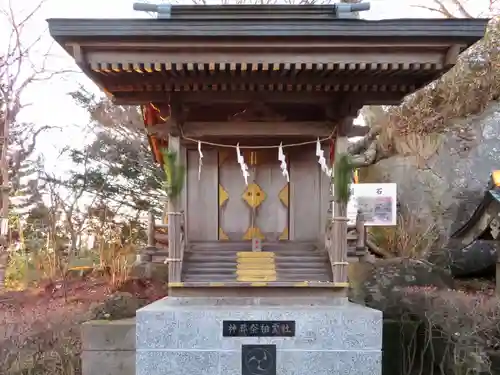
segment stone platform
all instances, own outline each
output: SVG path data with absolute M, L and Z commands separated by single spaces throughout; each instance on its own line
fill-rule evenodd
M 82 375 L 135 375 L 135 319 L 124 319 L 115 321 L 97 320 L 87 322 L 82 325 L 81 329 L 82 351 L 81 359 L 82 361 Z
M 355 375 L 381 375 L 382 339 L 382 312 L 351 303 L 343 298 L 219 298 L 169 297 L 151 304 L 137 311 L 136 320 L 136 375 L 242 375 L 242 344 L 276 345 L 276 374 L 281 375 Z M 294 337 L 223 337 L 223 321 L 295 321 L 296 332 Z M 272 375 L 265 372 L 254 372 L 253 375 Z

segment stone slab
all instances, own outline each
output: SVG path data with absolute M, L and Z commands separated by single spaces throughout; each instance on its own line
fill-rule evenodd
M 136 367 L 137 375 L 174 375 L 180 372 L 186 375 L 241 375 L 241 346 L 245 344 L 276 344 L 278 374 L 284 375 L 329 374 L 342 374 L 381 375 L 382 312 L 350 303 L 345 299 L 317 298 L 176 298 L 168 297 L 136 311 Z M 296 337 L 222 337 L 222 320 L 262 320 L 275 321 L 296 320 Z
M 135 349 L 135 319 L 124 319 L 115 321 L 96 320 L 83 323 L 81 327 L 82 347 L 82 375 L 135 375 L 135 364 L 136 360 Z
M 134 350 L 123 351 L 115 351 L 117 350 L 109 351 L 104 350 L 100 351 L 83 351 L 81 355 L 82 367 L 82 375 L 135 375 L 136 354 Z
M 277 374 L 286 375 L 381 375 L 381 351 L 327 351 L 279 350 L 277 354 Z M 136 360 L 137 375 L 168 375 L 172 374 L 199 375 L 241 375 L 241 351 L 193 351 L 185 350 L 183 351 L 138 351 Z
M 86 322 L 81 325 L 82 345 L 82 350 L 96 351 L 103 350 L 109 351 L 118 350 L 135 350 L 136 339 L 135 328 L 135 319 L 125 319 L 116 321 L 96 320 Z

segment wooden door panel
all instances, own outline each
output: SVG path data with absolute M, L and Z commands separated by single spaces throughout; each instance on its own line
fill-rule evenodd
M 288 223 L 289 219 L 288 198 L 289 189 L 286 180 L 282 175 L 277 157 L 277 151 L 273 160 L 270 152 L 247 152 L 244 157 L 249 166 L 250 175 L 247 186 L 244 181 L 240 167 L 236 160 L 236 154 L 219 153 L 219 240 L 250 240 L 254 237 L 263 239 L 267 241 L 275 241 L 281 239 L 288 239 Z
M 255 179 L 258 184 L 266 194 L 266 199 L 257 209 L 257 214 L 255 220 L 257 227 L 259 227 L 267 240 L 274 241 L 281 239 L 288 239 L 287 231 L 288 227 L 288 207 L 284 205 L 280 199 L 280 191 L 287 185 L 287 181 L 283 176 L 279 168 L 279 164 L 268 164 L 257 167 Z M 283 234 L 286 238 L 282 237 Z
M 222 159 L 219 154 L 219 166 L 219 239 L 224 240 L 241 240 L 250 223 L 250 215 L 246 203 L 240 196 L 246 187 L 239 165 L 236 161 L 236 158 L 230 158 Z M 221 199 L 222 195 L 225 199 Z

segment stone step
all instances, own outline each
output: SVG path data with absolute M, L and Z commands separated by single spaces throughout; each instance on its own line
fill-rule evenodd
M 236 268 L 216 268 L 192 267 L 188 267 L 184 270 L 184 274 L 189 275 L 214 274 L 227 274 L 236 275 L 237 273 Z M 276 272 L 282 275 L 295 274 L 311 274 L 320 273 L 320 274 L 328 272 L 330 268 L 326 267 L 320 267 L 303 269 L 293 268 L 275 268 Z M 252 271 L 260 272 L 262 270 L 253 270 L 245 269 L 244 271 L 248 273 Z
M 187 248 L 191 251 L 205 251 L 209 250 L 232 251 L 251 251 L 252 246 L 250 241 L 202 241 L 198 242 L 190 242 Z M 317 249 L 317 244 L 313 242 L 280 241 L 270 243 L 266 242 L 262 243 L 262 250 L 267 251 L 283 251 L 291 249 L 302 251 L 313 250 Z
M 223 263 L 225 262 L 194 262 L 185 260 L 183 263 L 183 269 L 191 271 L 195 271 L 199 269 L 226 269 L 230 268 L 235 270 L 237 266 L 236 262 L 229 263 L 229 262 Z M 319 269 L 326 268 L 330 267 L 329 262 L 325 261 L 311 262 L 304 262 L 299 264 L 295 262 L 278 262 L 280 261 L 274 263 L 276 269 L 311 269 Z M 252 264 L 252 267 L 259 268 L 259 264 Z M 250 267 L 247 263 L 246 268 Z M 266 269 L 266 266 L 262 267 Z
M 311 281 L 321 281 L 325 282 L 332 281 L 330 276 L 325 274 L 312 273 L 310 274 L 298 274 L 284 275 L 278 274 L 275 281 L 279 282 L 286 281 L 292 282 Z M 231 275 L 211 274 L 195 275 L 187 274 L 189 275 L 184 275 L 183 280 L 185 282 L 233 282 L 238 281 L 235 276 Z M 253 282 L 252 281 L 258 282 L 261 281 L 265 282 L 272 280 L 259 279 L 255 278 L 254 280 L 247 276 L 245 281 Z
M 259 253 L 264 254 L 273 253 L 279 256 L 300 256 L 304 255 L 313 256 L 320 256 L 324 257 L 327 256 L 326 252 L 321 252 L 317 250 L 311 250 L 291 249 L 271 251 L 265 250 L 258 252 L 253 252 L 250 250 L 243 249 L 235 250 L 229 250 L 225 249 L 221 250 L 212 249 L 198 250 L 194 250 L 187 248 L 184 254 L 192 254 L 208 256 L 217 256 L 215 255 L 223 256 L 228 255 L 235 256 L 240 253 Z
M 237 258 L 235 255 L 218 255 L 208 256 L 201 254 L 189 253 L 185 253 L 184 258 L 185 261 L 196 262 L 214 262 L 235 263 Z M 274 262 L 280 262 L 285 261 L 291 263 L 299 263 L 310 262 L 327 261 L 328 257 L 320 255 L 315 255 L 293 256 L 295 255 L 285 256 L 278 255 L 274 257 Z M 261 257 L 258 261 L 265 261 Z

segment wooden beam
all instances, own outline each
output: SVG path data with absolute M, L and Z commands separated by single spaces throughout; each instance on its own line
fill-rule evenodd
M 219 92 L 215 95 L 210 91 L 194 91 L 190 92 L 174 92 L 171 95 L 176 97 L 180 102 L 190 104 L 217 104 L 240 103 L 249 103 L 257 101 L 265 103 L 279 103 L 302 104 L 311 104 L 318 105 L 329 104 L 338 94 L 331 91 L 325 92 L 314 91 L 305 93 L 301 92 L 264 92 L 242 91 L 223 91 Z
M 243 63 L 257 65 L 266 62 L 277 64 L 323 64 L 333 61 L 337 64 L 351 65 L 356 64 L 409 64 L 428 63 L 441 64 L 443 56 L 443 50 L 421 48 L 417 50 L 400 49 L 372 50 L 367 46 L 356 50 L 345 48 L 335 51 L 334 48 L 321 51 L 314 51 L 282 49 L 277 51 L 266 48 L 257 53 L 248 51 L 243 52 L 234 50 L 218 51 L 210 50 L 194 51 L 162 52 L 146 51 L 138 53 L 137 50 L 98 50 L 86 49 L 87 61 L 93 66 L 104 63 L 121 65 L 160 64 L 168 62 L 170 64 L 223 64 L 227 65 Z
M 188 122 L 183 125 L 183 132 L 186 137 L 198 138 L 218 136 L 239 137 L 270 136 L 283 136 L 287 137 L 306 136 L 324 137 L 330 135 L 334 128 L 333 124 L 328 125 L 324 122 L 230 122 Z
M 256 90 L 259 85 L 266 86 L 273 85 L 273 91 L 295 91 L 293 86 L 302 85 L 302 91 L 315 91 L 317 86 L 332 86 L 331 91 L 342 91 L 343 86 L 354 87 L 359 86 L 359 91 L 379 91 L 376 87 L 411 86 L 419 86 L 432 80 L 439 76 L 440 71 L 430 70 L 418 74 L 408 75 L 403 72 L 389 76 L 382 74 L 367 73 L 361 71 L 357 74 L 338 73 L 331 73 L 324 75 L 319 72 L 296 72 L 289 75 L 281 75 L 265 72 L 260 72 L 244 75 L 231 75 L 224 72 L 215 72 L 211 74 L 203 74 L 192 76 L 174 75 L 167 72 L 164 76 L 160 73 L 118 73 L 114 75 L 100 75 L 108 90 L 112 92 L 126 92 L 143 90 L 149 86 L 153 88 L 160 86 L 166 88 L 170 86 L 196 86 L 196 87 L 217 85 L 217 91 L 228 91 L 232 89 L 245 89 L 249 91 Z
M 159 127 L 155 126 L 154 129 L 148 127 L 150 132 L 158 132 L 158 129 L 166 130 L 166 134 L 170 135 L 172 137 L 180 137 L 180 127 L 184 122 L 187 116 L 187 109 L 182 103 L 177 100 L 172 96 L 166 96 L 169 98 L 168 102 L 162 102 L 168 105 L 159 107 L 162 114 L 166 116 L 166 120 L 164 124 L 159 124 Z M 165 107 L 169 114 L 163 114 Z
M 161 138 L 166 138 L 170 133 L 175 134 L 177 130 L 177 126 L 175 123 L 171 122 L 165 122 L 167 123 L 155 124 L 157 125 L 147 126 L 146 129 L 146 133 L 151 136 L 155 136 Z
M 448 68 L 454 66 L 457 62 L 462 49 L 462 46 L 458 44 L 453 44 L 448 50 L 444 58 L 443 65 L 443 66 Z
M 304 136 L 321 137 L 325 137 L 329 136 L 337 125 L 331 122 L 241 122 L 186 122 L 182 127 L 184 136 L 189 138 L 202 139 L 212 137 L 260 137 L 264 136 L 275 137 L 300 137 Z M 166 138 L 172 131 L 172 124 L 166 123 L 148 127 L 146 130 L 149 135 L 154 135 L 161 138 Z M 365 126 L 353 125 L 351 121 L 351 125 L 342 130 L 343 134 L 348 137 L 356 137 L 363 136 L 369 131 L 369 127 Z
M 83 73 L 90 77 L 92 77 L 93 81 L 98 87 L 102 91 L 103 91 L 106 96 L 110 101 L 114 101 L 114 95 L 108 91 L 102 81 L 102 77 L 97 77 L 94 73 L 90 68 L 88 63 L 85 57 L 86 57 L 84 51 L 79 43 L 68 43 L 66 46 L 66 50 L 73 55 L 75 62 L 80 69 L 81 69 Z
M 412 91 L 402 92 L 397 91 L 395 92 L 390 91 L 380 92 L 336 92 L 330 91 L 325 94 L 330 93 L 333 98 L 343 95 L 357 95 L 359 102 L 363 105 L 398 105 L 404 97 Z M 142 91 L 134 91 L 115 93 L 113 102 L 117 105 L 136 105 L 150 103 L 150 102 L 157 103 L 165 102 L 166 93 L 161 91 Z M 248 91 L 238 90 L 240 91 L 228 91 L 224 92 L 210 91 L 199 91 L 198 93 L 192 92 L 202 98 L 203 96 L 216 98 L 220 95 L 227 97 L 233 94 L 242 96 L 249 93 Z M 300 92 L 283 92 L 275 94 L 286 96 L 290 95 L 296 98 L 303 97 L 306 104 L 309 101 L 308 96 L 314 97 L 315 92 L 302 91 Z M 253 95 L 267 94 L 267 91 L 259 92 L 252 92 Z M 178 94 L 171 92 L 172 96 Z M 192 93 L 185 92 L 189 95 Z
M 121 92 L 117 92 L 114 101 L 116 104 L 123 105 L 142 103 L 169 103 L 171 98 L 175 98 L 178 102 L 189 105 L 192 104 L 198 105 L 227 104 L 244 104 L 257 101 L 270 104 L 274 103 L 285 104 L 309 104 L 321 106 L 331 103 L 339 98 L 343 98 L 345 94 L 340 92 L 328 91 L 311 91 L 307 92 L 281 91 L 251 91 L 247 90 L 231 91 L 217 91 L 215 96 L 213 91 L 209 90 L 205 91 L 179 91 L 171 92 L 143 91 L 139 92 L 133 91 Z
M 181 50 L 188 51 L 207 51 L 222 50 L 226 51 L 244 49 L 248 51 L 260 52 L 264 49 L 275 51 L 292 49 L 296 51 L 301 49 L 322 51 L 335 49 L 340 50 L 347 49 L 351 50 L 356 49 L 360 50 L 387 51 L 396 49 L 413 50 L 446 50 L 450 42 L 439 40 L 430 42 L 397 40 L 391 41 L 370 40 L 362 42 L 353 40 L 348 42 L 333 39 L 335 38 L 308 40 L 293 39 L 277 40 L 269 39 L 264 41 L 253 38 L 234 38 L 225 41 L 205 39 L 198 40 L 191 38 L 187 40 L 166 40 L 160 41 L 156 38 L 138 41 L 116 40 L 108 41 L 100 39 L 80 41 L 80 45 L 88 51 L 99 50 L 143 51 L 173 53 Z M 468 45 L 463 44 L 464 48 Z
M 342 96 L 338 102 L 326 107 L 325 114 L 326 118 L 330 120 L 337 120 L 342 119 L 343 122 L 346 117 L 353 118 L 358 116 L 360 110 L 365 104 L 362 100 L 363 96 L 358 93 L 350 93 L 350 94 Z

